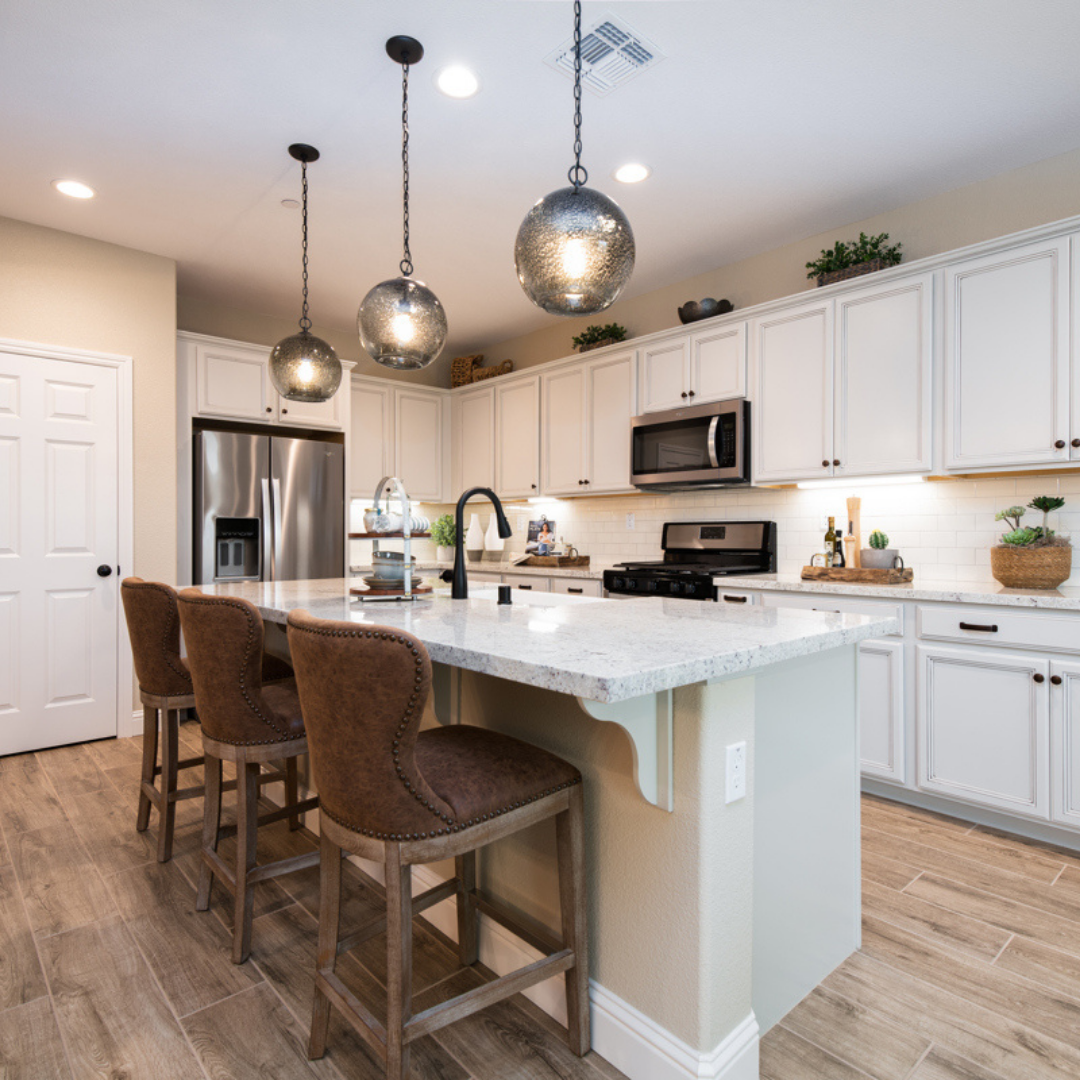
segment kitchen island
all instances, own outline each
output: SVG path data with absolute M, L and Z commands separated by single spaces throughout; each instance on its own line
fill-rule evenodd
M 495 590 L 475 587 L 466 601 L 437 592 L 431 600 L 399 604 L 350 602 L 347 580 L 219 585 L 206 590 L 245 597 L 279 627 L 297 607 L 322 617 L 407 630 L 425 643 L 437 668 L 432 723 L 462 721 L 494 728 L 545 747 L 578 765 L 585 777 L 594 1048 L 634 1080 L 701 1077 L 747 1080 L 757 1076 L 757 1038 L 858 946 L 860 911 L 856 647 L 860 641 L 897 630 L 896 619 L 776 608 L 739 610 L 681 600 L 607 600 L 515 592 L 513 605 L 497 606 Z M 557 933 L 559 928 L 553 837 L 539 827 L 483 852 L 480 885 Z M 529 945 L 486 927 L 480 958 L 498 971 L 530 959 Z M 729 748 L 745 744 L 744 796 L 726 774 Z M 558 1016 L 562 986 L 555 979 L 537 988 L 537 1001 Z

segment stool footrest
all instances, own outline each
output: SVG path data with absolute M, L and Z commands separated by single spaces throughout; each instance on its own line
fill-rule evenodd
M 386 1061 L 386 1053 L 387 1033 L 386 1028 L 347 987 L 333 971 L 319 969 L 316 973 L 316 988 L 328 997 L 332 1004 L 336 1006 L 353 1029 L 374 1049 L 380 1060 Z
M 258 865 L 248 873 L 248 883 L 253 885 L 318 864 L 320 851 L 316 850 L 266 864 Z

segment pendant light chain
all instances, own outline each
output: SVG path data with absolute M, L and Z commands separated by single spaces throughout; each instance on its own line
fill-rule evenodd
M 402 155 L 403 177 L 403 257 L 399 266 L 402 275 L 407 278 L 413 274 L 413 268 L 409 240 L 409 138 L 408 115 L 408 82 L 409 66 L 406 62 L 402 67 L 402 87 L 403 95 L 402 118 Z
M 307 162 L 302 162 L 302 263 L 303 267 L 302 274 L 303 289 L 302 315 L 299 324 L 302 332 L 307 333 L 310 329 L 312 324 L 308 314 L 308 185 L 306 172 Z
M 574 116 L 575 136 L 574 147 L 575 163 L 568 172 L 569 179 L 576 190 L 587 183 L 588 175 L 587 171 L 581 163 L 582 147 L 581 129 L 582 123 L 581 103 L 582 99 L 581 76 L 582 67 L 581 52 L 581 0 L 575 0 L 574 9 L 574 53 L 575 57 L 574 94 L 575 112 Z

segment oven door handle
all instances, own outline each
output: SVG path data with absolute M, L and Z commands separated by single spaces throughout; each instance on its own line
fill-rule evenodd
M 714 469 L 720 468 L 718 457 L 716 450 L 716 442 L 719 420 L 719 413 L 712 417 L 709 428 L 708 435 L 708 451 L 711 464 Z

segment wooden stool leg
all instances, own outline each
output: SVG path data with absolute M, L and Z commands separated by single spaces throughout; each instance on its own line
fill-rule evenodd
M 167 862 L 171 857 L 175 816 L 175 795 L 177 788 L 178 734 L 179 710 L 162 710 L 161 733 L 161 803 L 159 817 L 159 831 L 157 857 L 159 862 Z
M 319 935 L 317 959 L 317 973 L 333 973 L 335 969 L 339 936 L 342 868 L 342 851 L 325 833 L 321 836 L 320 855 L 320 882 Z M 325 1052 L 330 1018 L 330 1002 L 316 980 L 311 1029 L 308 1051 L 309 1060 L 321 1058 Z
M 399 844 L 389 842 L 386 846 L 387 952 L 387 1045 L 386 1080 L 407 1080 L 409 1073 L 410 1046 L 403 1040 L 403 1027 L 411 1016 L 412 934 L 411 867 L 401 864 Z
M 568 1021 L 568 1040 L 571 1051 L 578 1056 L 586 1055 L 591 1046 L 588 969 L 587 907 L 584 844 L 584 812 L 582 784 L 570 788 L 570 807 L 556 817 L 557 851 L 560 899 L 564 944 L 574 952 L 575 966 L 565 973 Z
M 257 828 L 258 824 L 258 781 L 260 767 L 257 763 L 237 762 L 237 843 L 234 906 L 233 947 L 232 959 L 235 964 L 243 963 L 249 956 L 250 950 L 254 897 L 254 885 L 249 882 L 249 875 L 256 865 Z
M 143 785 L 154 785 L 158 738 L 158 710 L 144 705 L 142 765 L 137 820 L 137 831 L 144 831 L 148 828 L 151 808 L 151 800 Z
M 298 759 L 294 756 L 286 759 L 285 764 L 286 773 L 285 790 L 286 806 L 295 806 L 298 801 Z M 297 831 L 302 827 L 299 813 L 295 813 L 289 816 L 289 831 Z
M 222 763 L 220 759 L 207 754 L 205 758 L 204 771 L 205 776 L 204 817 L 202 843 L 202 852 L 217 852 L 220 827 L 222 776 Z M 202 911 L 208 910 L 214 873 L 205 855 L 202 859 L 196 901 L 196 909 Z
M 459 958 L 462 965 L 470 966 L 478 962 L 478 924 L 479 914 L 472 894 L 476 884 L 476 851 L 471 851 L 455 859 L 455 871 L 458 882 L 457 891 L 457 913 Z

